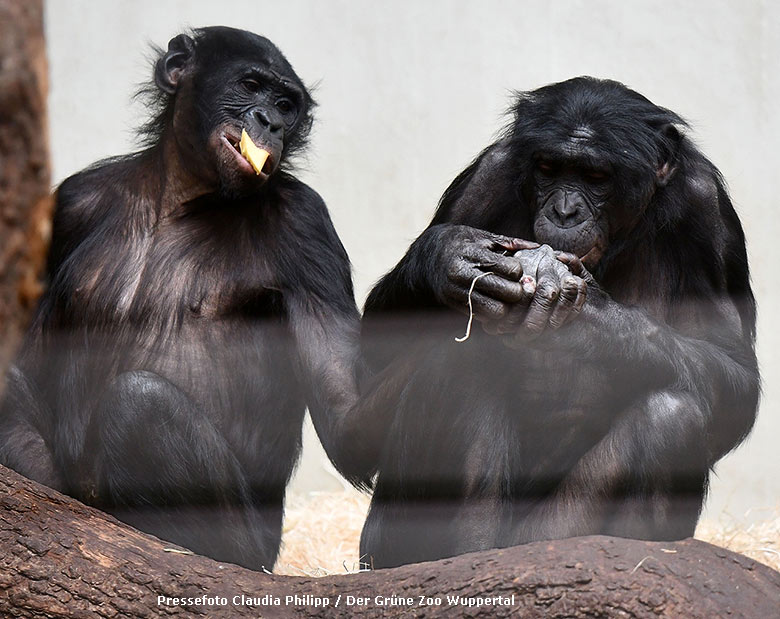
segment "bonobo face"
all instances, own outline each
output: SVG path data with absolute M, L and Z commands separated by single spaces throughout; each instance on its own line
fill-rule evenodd
M 644 97 L 617 82 L 580 77 L 544 87 L 520 96 L 514 110 L 515 116 L 511 138 L 520 173 L 523 198 L 532 211 L 534 240 L 577 255 L 589 269 L 594 269 L 613 241 L 627 238 L 636 231 L 655 195 L 673 179 L 676 168 L 676 155 L 681 137 L 670 120 L 683 123 L 675 114 L 654 105 Z
M 190 171 L 219 185 L 220 191 L 228 195 L 244 195 L 256 190 L 277 171 L 286 154 L 304 141 L 310 125 L 309 108 L 312 100 L 302 83 L 278 49 L 267 39 L 244 31 L 220 27 L 199 29 L 193 38 L 182 35 L 171 41 L 168 52 L 160 62 L 169 57 L 167 73 L 175 83 L 173 127 L 179 150 Z M 269 155 L 258 172 L 243 155 L 239 145 L 243 130 L 256 146 Z
M 266 181 L 278 168 L 284 152 L 286 138 L 294 132 L 305 108 L 305 99 L 302 89 L 293 82 L 258 63 L 241 62 L 234 65 L 226 72 L 225 83 L 212 105 L 216 112 L 213 117 L 214 125 L 208 137 L 209 150 L 214 153 L 222 186 L 235 187 L 254 181 L 261 183 Z M 239 143 L 244 129 L 254 144 L 269 154 L 260 171 L 256 172 L 240 152 Z
M 533 227 L 536 241 L 548 244 L 556 249 L 573 253 L 582 258 L 585 265 L 591 268 L 598 262 L 607 246 L 610 233 L 610 200 L 613 196 L 613 171 L 608 161 L 589 144 L 590 131 L 582 127 L 571 136 L 570 140 L 556 148 L 535 153 L 533 159 L 532 182 L 533 186 L 531 200 L 535 206 Z

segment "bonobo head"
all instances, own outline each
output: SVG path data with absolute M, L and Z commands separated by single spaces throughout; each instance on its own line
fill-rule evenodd
M 309 93 L 281 52 L 267 39 L 249 32 L 225 27 L 207 27 L 174 37 L 156 62 L 154 77 L 158 113 L 144 129 L 149 144 L 172 139 L 179 157 L 189 172 L 226 194 L 239 195 L 250 193 L 268 180 L 290 153 L 304 145 L 312 123 L 310 112 L 314 103 Z M 256 145 L 270 154 L 258 174 L 240 153 L 239 144 L 243 128 Z
M 682 138 L 674 126 L 685 124 L 677 115 L 653 104 L 644 97 L 617 82 L 581 77 L 520 94 L 514 109 L 514 121 L 510 131 L 512 150 L 520 159 L 523 196 L 530 206 L 535 240 L 580 256 L 587 267 L 593 269 L 604 254 L 610 242 L 625 237 L 634 229 L 658 192 L 673 179 L 678 164 L 678 152 Z

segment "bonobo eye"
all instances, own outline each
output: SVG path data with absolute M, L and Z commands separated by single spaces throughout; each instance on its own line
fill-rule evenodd
M 288 115 L 294 113 L 296 109 L 295 105 L 290 99 L 284 98 L 279 98 L 275 103 L 276 108 L 284 115 Z
M 241 85 L 248 91 L 252 93 L 256 93 L 260 90 L 261 86 L 260 82 L 255 79 L 250 78 L 246 78 L 241 80 Z
M 544 160 L 538 160 L 536 164 L 537 170 L 544 175 L 549 176 L 553 175 L 555 172 L 555 166 L 551 162 Z
M 607 172 L 596 170 L 590 170 L 585 173 L 585 179 L 590 183 L 594 184 L 598 184 L 606 182 L 609 178 L 609 174 Z

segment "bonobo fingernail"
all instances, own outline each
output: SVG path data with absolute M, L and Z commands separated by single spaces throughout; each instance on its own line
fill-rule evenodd
M 521 284 L 524 291 L 529 294 L 533 294 L 535 292 L 536 284 L 533 278 L 529 276 L 524 276 L 521 280 Z

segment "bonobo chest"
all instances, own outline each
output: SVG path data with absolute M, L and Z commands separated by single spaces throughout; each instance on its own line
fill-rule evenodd
M 230 221 L 218 214 L 208 218 L 195 214 L 163 220 L 156 226 L 126 232 L 127 228 L 115 230 L 108 234 L 113 237 L 102 246 L 111 248 L 111 256 L 106 256 L 102 247 L 80 247 L 67 263 L 67 280 L 76 282 L 69 295 L 73 305 L 85 321 L 93 323 L 98 317 L 102 323 L 183 324 L 189 321 L 218 320 L 241 316 L 269 316 L 281 312 L 281 296 L 273 262 L 274 252 L 267 250 L 269 240 L 260 220 L 234 213 Z

